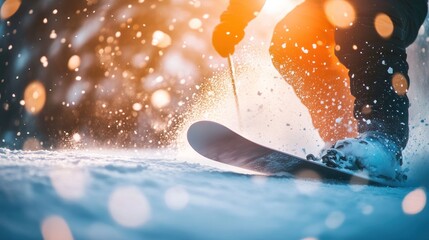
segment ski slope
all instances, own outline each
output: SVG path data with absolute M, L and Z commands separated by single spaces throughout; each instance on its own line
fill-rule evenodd
M 427 184 L 422 183 L 404 188 L 385 188 L 366 186 L 331 184 L 284 178 L 270 178 L 234 172 L 227 168 L 210 166 L 209 162 L 194 154 L 179 154 L 176 149 L 154 150 L 83 150 L 25 152 L 0 149 L 0 239 L 294 239 L 426 239 L 429 235 L 429 209 L 426 205 Z

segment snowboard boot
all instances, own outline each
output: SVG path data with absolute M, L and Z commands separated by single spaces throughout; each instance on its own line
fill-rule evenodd
M 355 138 L 349 138 L 339 141 L 329 148 L 322 150 L 321 158 L 315 158 L 314 155 L 308 155 L 306 159 L 320 161 L 329 167 L 343 169 L 358 172 L 365 172 L 371 177 L 381 178 L 390 180 L 401 181 L 406 180 L 406 175 L 403 174 L 401 170 L 402 160 L 402 150 L 395 141 L 391 140 L 387 135 L 377 132 L 366 132 Z

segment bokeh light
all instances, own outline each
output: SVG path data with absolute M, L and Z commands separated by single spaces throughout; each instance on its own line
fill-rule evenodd
M 253 175 L 251 179 L 253 184 L 257 185 L 258 186 L 262 186 L 266 184 L 267 182 L 267 176 L 261 175 Z
M 34 81 L 27 86 L 25 90 L 24 95 L 25 108 L 28 112 L 32 114 L 36 114 L 40 112 L 43 108 L 46 102 L 46 91 L 44 85 L 40 82 L 38 81 Z
M 361 178 L 355 175 L 350 179 L 350 185 L 349 185 L 352 191 L 358 192 L 363 190 L 367 185 L 369 181 L 368 178 L 369 180 L 368 172 L 366 171 L 362 171 L 357 173 L 359 174 L 359 175 L 364 177 L 365 178 Z
M 393 75 L 392 80 L 392 86 L 394 90 L 398 95 L 402 96 L 406 94 L 408 90 L 408 83 L 406 78 L 402 74 L 398 73 L 397 73 Z
M 169 95 L 168 91 L 161 89 L 157 90 L 151 95 L 151 102 L 154 107 L 160 109 L 165 107 L 169 105 L 171 101 L 170 93 Z
M 389 38 L 392 34 L 394 30 L 394 25 L 390 17 L 387 15 L 383 13 L 381 13 L 377 15 L 375 19 L 374 24 L 376 30 L 379 35 L 384 38 Z
M 7 19 L 14 15 L 18 10 L 21 4 L 21 0 L 5 0 L 7 1 L 3 2 L 0 13 L 0 18 L 5 20 L 6 19 Z
M 326 226 L 331 229 L 336 229 L 341 226 L 344 222 L 345 221 L 345 217 L 344 213 L 337 211 L 333 211 L 335 212 L 330 213 L 326 219 L 325 222 Z
M 297 174 L 296 180 L 295 178 L 295 184 L 297 188 L 297 190 L 301 193 L 308 195 L 314 194 L 319 188 L 321 183 L 321 178 L 319 174 L 314 171 L 308 170 L 303 170 Z M 312 181 L 304 181 L 300 179 L 312 179 Z
M 172 41 L 171 37 L 167 34 L 164 32 L 158 30 L 154 32 L 152 36 L 152 45 L 161 48 L 166 48 L 171 45 Z
M 425 207 L 426 205 L 427 197 L 425 191 L 421 188 L 417 188 L 406 195 L 402 202 L 402 208 L 404 212 L 405 213 L 411 215 L 417 214 L 421 212 Z
M 136 111 L 141 111 L 143 107 L 144 106 L 140 103 L 134 103 L 132 106 L 133 110 Z
M 44 219 L 41 225 L 41 229 L 42 235 L 44 240 L 72 240 L 73 236 L 71 231 L 67 223 L 63 218 L 59 216 L 54 215 L 48 217 Z
M 85 193 L 86 187 L 89 181 L 89 175 L 84 170 L 77 168 L 72 168 L 68 169 L 64 168 L 65 169 L 54 169 L 49 172 L 49 176 L 53 187 L 59 196 L 64 199 L 71 200 L 77 200 L 84 197 Z
M 374 209 L 375 208 L 371 205 L 367 204 L 361 204 L 360 206 L 362 213 L 362 214 L 367 215 L 371 215 L 373 213 Z
M 46 56 L 42 56 L 40 59 L 40 61 L 42 64 L 42 66 L 46 68 L 49 64 L 48 59 Z
M 324 7 L 325 14 L 330 23 L 335 26 L 341 28 L 347 28 L 353 25 L 353 23 L 355 20 L 356 15 L 355 11 L 353 7 L 349 2 L 342 0 L 329 0 L 325 2 Z
M 188 205 L 189 199 L 189 195 L 185 189 L 183 187 L 177 186 L 178 187 L 173 187 L 168 189 L 166 192 L 164 197 L 166 205 L 171 209 L 174 210 L 179 210 L 183 209 Z
M 133 228 L 138 227 L 146 223 L 150 218 L 150 206 L 148 201 L 141 191 L 137 188 L 132 186 L 126 187 L 121 187 L 114 190 L 110 196 L 108 205 L 110 214 L 115 221 L 119 224 L 126 227 Z
M 198 29 L 202 27 L 202 21 L 198 18 L 192 18 L 188 23 L 189 27 L 192 29 Z
M 81 60 L 79 56 L 77 55 L 73 55 L 68 61 L 68 67 L 70 70 L 74 70 L 78 68 L 80 66 L 81 62 Z
M 367 115 L 371 113 L 372 111 L 372 106 L 370 105 L 366 105 L 364 106 L 363 106 L 361 110 L 362 114 Z
M 75 142 L 80 142 L 82 139 L 81 135 L 78 133 L 74 133 L 72 137 Z
M 42 150 L 42 146 L 40 142 L 37 138 L 31 137 L 27 139 L 26 139 L 23 145 L 23 150 L 28 151 Z

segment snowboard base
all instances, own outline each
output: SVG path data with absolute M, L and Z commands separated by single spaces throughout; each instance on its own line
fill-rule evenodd
M 335 182 L 381 186 L 390 186 L 394 187 L 402 185 L 401 183 L 380 179 L 374 179 L 370 178 L 366 175 L 328 167 L 322 163 L 311 161 L 260 145 L 245 138 L 226 127 L 218 123 L 210 121 L 200 121 L 191 125 L 187 133 L 188 141 L 194 150 L 203 156 L 217 162 L 261 173 L 270 176 L 282 176 L 306 179 L 311 179 L 326 182 Z

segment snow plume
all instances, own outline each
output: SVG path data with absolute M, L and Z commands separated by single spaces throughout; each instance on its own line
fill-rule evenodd
M 211 90 L 205 91 L 205 97 L 196 105 L 197 113 L 193 118 L 194 121 L 203 119 L 216 121 L 222 123 L 238 132 L 259 143 L 266 145 L 302 156 L 310 152 L 315 152 L 323 145 L 316 131 L 312 126 L 309 113 L 300 102 L 292 90 L 282 79 L 271 64 L 268 53 L 259 47 L 249 47 L 239 51 L 234 59 L 234 66 L 236 70 L 236 83 L 239 103 L 240 121 L 237 113 L 228 66 L 224 65 L 218 75 L 210 80 Z
M 201 89 L 194 103 L 186 121 L 178 138 L 178 142 L 186 142 L 185 133 L 188 127 L 192 122 L 205 119 L 222 123 L 256 142 L 298 155 L 303 156 L 311 152 L 317 152 L 324 145 L 317 132 L 312 125 L 308 111 L 300 102 L 291 88 L 285 82 L 272 65 L 268 50 L 272 32 L 277 21 L 278 21 L 300 1 L 278 3 L 273 1 L 269 1 L 258 18 L 251 22 L 246 32 L 246 39 L 236 47 L 236 52 L 233 56 L 233 64 L 236 71 L 236 84 L 240 109 L 241 123 L 239 121 L 232 88 L 230 70 L 226 59 L 216 59 L 211 63 L 211 67 L 217 70 L 215 76 L 207 79 L 205 85 L 200 85 Z
M 405 162 L 403 167 L 410 169 L 408 174 L 411 185 L 422 185 L 429 186 L 429 112 L 427 104 L 429 101 L 429 51 L 429 18 L 427 18 L 424 24 L 420 29 L 419 34 L 415 42 L 407 50 L 408 56 L 408 60 L 410 67 L 410 77 L 411 81 L 409 94 L 408 95 L 411 103 L 410 112 L 410 138 L 407 147 L 404 152 L 404 156 Z

